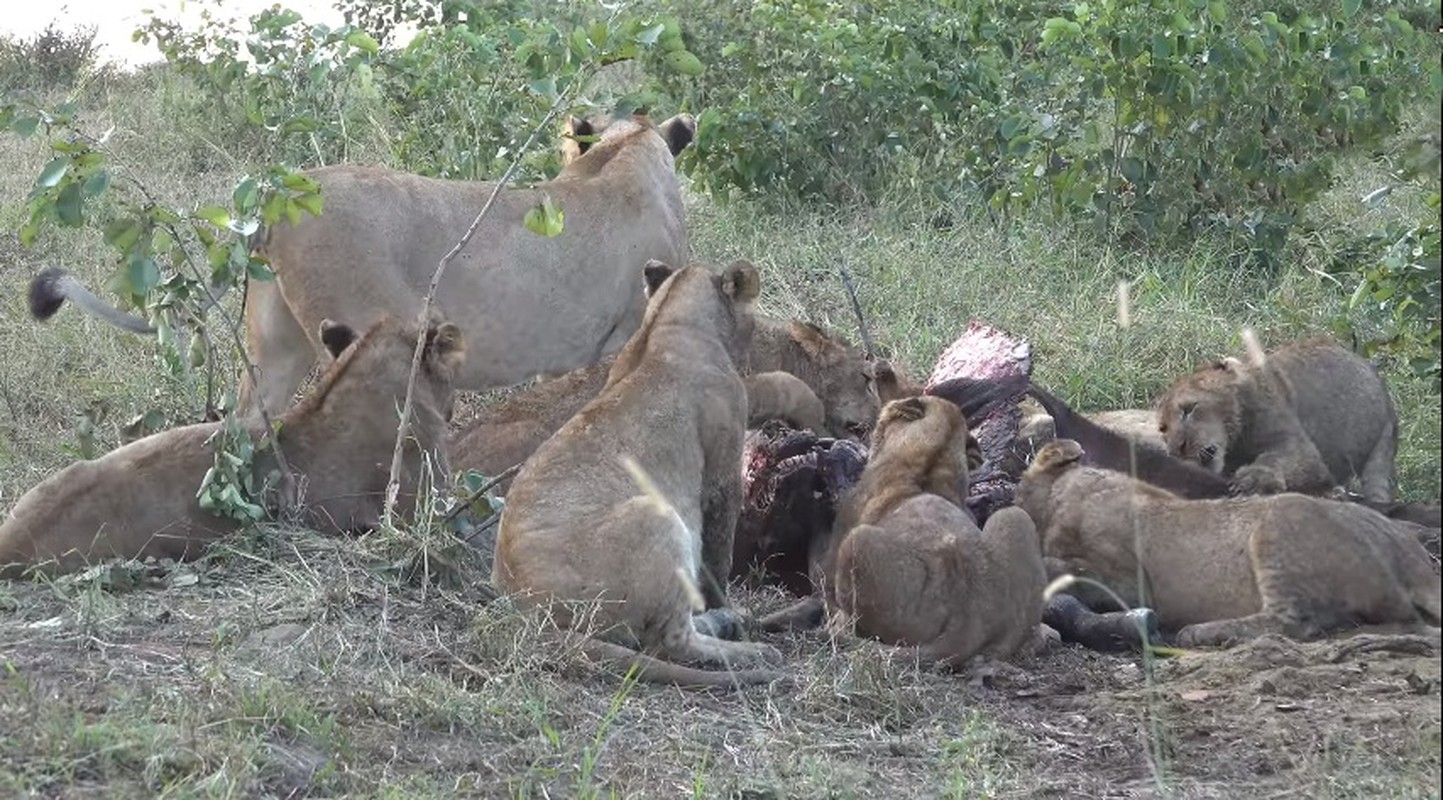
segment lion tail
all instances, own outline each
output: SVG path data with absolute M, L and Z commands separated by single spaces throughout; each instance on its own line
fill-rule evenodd
M 694 668 L 657 658 L 617 644 L 588 637 L 581 642 L 581 649 L 589 658 L 634 671 L 639 679 L 651 682 L 668 683 L 686 687 L 734 687 L 770 683 L 787 680 L 788 676 L 781 671 L 762 669 L 728 670 L 707 670 Z
M 88 313 L 125 330 L 140 333 L 154 333 L 155 329 L 143 318 L 119 310 L 96 295 L 79 281 L 60 268 L 49 268 L 39 273 L 32 279 L 29 289 L 29 305 L 32 316 L 38 320 L 47 320 L 55 314 L 68 298 Z

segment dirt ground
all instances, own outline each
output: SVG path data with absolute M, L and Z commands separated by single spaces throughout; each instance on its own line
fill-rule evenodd
M 787 652 L 795 683 L 727 692 L 631 684 L 580 659 L 536 645 L 536 622 L 491 602 L 473 563 L 433 542 L 333 541 L 302 533 L 268 531 L 217 548 L 204 563 L 135 573 L 114 569 L 79 578 L 0 587 L 0 795 L 52 797 L 222 796 L 847 798 L 852 797 L 1438 797 L 1440 782 L 1440 638 L 1365 634 L 1306 644 L 1271 636 L 1234 649 L 1146 660 L 1140 655 L 1098 654 L 1063 644 L 1012 665 L 956 676 L 904 663 L 878 644 L 809 633 L 768 639 Z M 778 591 L 735 593 L 740 604 L 760 614 L 788 602 Z

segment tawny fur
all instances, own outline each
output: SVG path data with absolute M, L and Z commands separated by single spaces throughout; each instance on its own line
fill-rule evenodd
M 780 660 L 776 650 L 761 644 L 720 640 L 695 631 L 691 598 L 698 587 L 708 609 L 726 606 L 724 582 L 730 571 L 733 532 L 741 504 L 741 459 L 748 400 L 736 364 L 745 354 L 754 323 L 751 308 L 760 285 L 755 268 L 737 263 L 719 276 L 698 265 L 676 270 L 652 263 L 645 272 L 652 295 L 644 322 L 617 358 L 602 391 L 538 449 L 514 479 L 501 522 L 493 574 L 496 587 L 522 605 L 547 605 L 562 628 L 581 627 L 572 610 L 578 605 L 596 603 L 591 620 L 612 661 L 624 647 L 625 663 L 642 665 L 644 677 L 690 684 L 725 685 L 776 680 L 781 674 L 758 666 Z M 645 495 L 620 459 L 630 456 L 664 497 L 664 507 Z
M 1159 400 L 1156 417 L 1170 453 L 1231 477 L 1234 492 L 1267 494 L 1288 491 L 1321 495 L 1358 478 L 1364 498 L 1385 503 L 1394 499 L 1398 426 L 1394 405 L 1384 381 L 1370 362 L 1326 339 L 1308 339 L 1275 349 L 1259 365 L 1226 358 L 1177 381 Z
M 221 431 L 221 423 L 205 423 L 159 432 L 89 461 L 76 462 L 48 478 L 22 496 L 0 528 L 0 565 L 11 565 L 3 574 L 14 577 L 33 567 L 43 571 L 71 571 L 110 557 L 187 559 L 197 557 L 209 543 L 239 527 L 236 523 L 203 510 L 195 498 L 204 475 L 215 461 L 210 439 Z M 336 349 L 336 358 L 315 388 L 299 405 L 279 417 L 281 446 L 300 482 L 307 522 L 323 532 L 356 531 L 378 523 L 396 434 L 397 411 L 404 397 L 416 336 L 414 329 L 387 318 L 359 337 L 348 327 L 327 322 L 324 336 Z M 400 510 L 408 513 L 426 459 L 441 476 L 446 474 L 444 442 L 454 374 L 464 359 L 464 338 L 457 327 L 448 323 L 433 328 L 414 396 L 414 419 L 405 453 Z M 270 450 L 256 450 L 256 474 L 263 479 L 274 466 Z M 261 441 L 259 426 L 249 426 L 254 441 Z
M 743 373 L 785 372 L 798 377 L 823 404 L 824 427 L 813 429 L 836 437 L 855 436 L 848 431 L 867 430 L 875 421 L 880 404 L 870 377 L 870 366 L 861 351 L 807 323 L 772 319 L 757 314 L 753 338 L 739 369 Z M 538 383 L 486 409 L 451 440 L 450 451 L 454 467 L 494 475 L 524 461 L 554 432 L 599 394 L 616 359 L 609 359 Z
M 829 615 L 853 623 L 856 632 L 894 645 L 915 646 L 920 657 L 958 668 L 975 658 L 1009 658 L 1038 639 L 1046 579 L 1035 529 L 1025 513 L 1009 507 L 993 515 L 981 531 L 963 507 L 970 463 L 981 461 L 960 409 L 944 399 L 924 396 L 894 401 L 884 407 L 866 470 L 837 517 L 835 555 L 821 569 Z
M 1438 627 L 1440 596 L 1438 575 L 1417 539 L 1380 514 L 1362 506 L 1289 493 L 1266 497 L 1187 500 L 1118 472 L 1081 467 L 1082 447 L 1064 438 L 1044 446 L 1018 486 L 1017 501 L 1039 527 L 1048 564 L 1107 584 L 1126 603 L 1153 608 L 1163 631 L 1176 631 L 1181 646 L 1223 645 L 1272 632 L 1304 640 L 1356 625 L 1399 623 Z
M 756 429 L 769 420 L 781 420 L 796 429 L 817 432 L 824 431 L 824 406 L 813 390 L 798 377 L 782 370 L 754 374 L 744 378 L 748 402 L 747 429 Z
M 884 405 L 893 400 L 922 395 L 924 386 L 916 382 L 888 360 L 879 359 L 875 363 L 874 368 L 876 389 L 880 402 Z
M 1166 442 L 1158 428 L 1156 411 L 1152 409 L 1120 409 L 1089 412 L 1084 415 L 1097 425 L 1134 441 L 1160 449 L 1166 449 Z
M 641 267 L 650 258 L 678 264 L 689 253 L 685 213 L 674 167 L 674 149 L 689 143 L 695 122 L 681 114 L 655 127 L 643 116 L 619 120 L 598 131 L 601 139 L 565 166 L 556 179 L 532 187 L 503 189 L 467 247 L 451 262 L 435 295 L 439 312 L 465 329 L 471 355 L 455 380 L 459 389 L 476 390 L 512 385 L 541 374 L 561 374 L 618 351 L 641 321 L 646 302 L 639 288 Z M 366 325 L 386 314 L 402 317 L 417 314 L 437 263 L 462 237 L 493 191 L 493 182 L 442 180 L 372 167 L 327 166 L 304 173 L 320 185 L 325 205 L 322 215 L 270 227 L 256 244 L 277 273 L 277 281 L 249 283 L 245 314 L 248 351 L 260 368 L 260 387 L 242 386 L 241 409 L 251 409 L 257 395 L 272 412 L 283 409 L 323 349 L 313 333 L 320 319 L 329 317 Z M 548 239 L 524 227 L 523 217 L 546 196 L 565 214 L 563 233 Z

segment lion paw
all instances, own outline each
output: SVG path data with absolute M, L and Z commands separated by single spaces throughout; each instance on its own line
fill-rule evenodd
M 1229 493 L 1235 496 L 1244 495 L 1259 495 L 1280 493 L 1285 490 L 1285 485 L 1278 473 L 1270 468 L 1254 465 L 1249 465 L 1238 470 L 1229 486 Z
M 1178 631 L 1173 642 L 1179 647 L 1187 649 L 1205 647 L 1225 647 L 1231 644 L 1237 639 L 1230 627 L 1215 623 L 1199 623 L 1187 626 Z
M 698 633 L 720 639 L 738 641 L 745 639 L 746 617 L 740 610 L 732 607 L 722 607 L 709 610 L 692 616 L 693 629 Z

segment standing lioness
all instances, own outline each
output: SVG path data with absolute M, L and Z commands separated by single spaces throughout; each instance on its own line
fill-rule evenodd
M 1017 502 L 1037 524 L 1050 566 L 1102 581 L 1128 603 L 1153 607 L 1163 630 L 1176 632 L 1182 646 L 1220 645 L 1273 632 L 1304 640 L 1356 624 L 1423 623 L 1437 627 L 1440 615 L 1440 582 L 1422 545 L 1383 516 L 1362 506 L 1290 493 L 1264 497 L 1187 500 L 1118 472 L 1080 466 L 1084 451 L 1073 440 L 1063 439 L 1044 445 L 1025 474 L 1017 492 Z
M 651 258 L 679 264 L 689 253 L 684 211 L 672 157 L 691 141 L 696 125 L 689 115 L 678 115 L 657 126 L 641 115 L 613 121 L 571 122 L 570 131 L 580 137 L 600 136 L 594 144 L 582 143 L 556 179 L 530 187 L 503 190 L 467 247 L 451 262 L 435 296 L 441 314 L 465 330 L 471 355 L 455 380 L 457 389 L 478 390 L 514 384 L 542 373 L 559 374 L 593 362 L 619 349 L 640 323 L 646 301 L 637 289 L 640 268 Z M 327 316 L 367 325 L 386 314 L 416 315 L 438 262 L 462 237 L 493 191 L 494 183 L 435 179 L 384 169 L 334 165 L 305 173 L 320 184 L 325 208 L 320 216 L 270 228 L 256 246 L 270 261 L 278 281 L 249 283 L 246 305 L 247 344 L 260 372 L 258 388 L 242 381 L 241 408 L 251 407 L 256 393 L 270 410 L 283 409 L 323 348 L 313 331 Z M 533 233 L 522 225 L 525 214 L 546 197 L 564 213 L 564 230 L 552 239 Z
M 74 463 L 41 482 L 20 498 L 0 528 L 0 575 L 14 576 L 36 566 L 64 572 L 107 558 L 194 558 L 213 540 L 239 527 L 238 523 L 203 510 L 196 496 L 203 478 L 216 459 L 211 440 L 222 431 L 222 423 L 202 423 L 159 432 L 91 460 Z M 336 359 L 306 398 L 278 418 L 280 443 L 300 483 L 308 522 L 324 532 L 371 528 L 379 521 L 397 428 L 397 410 L 405 394 L 417 330 L 393 320 L 384 320 L 359 337 L 352 328 L 326 320 L 317 333 Z M 417 382 L 402 475 L 401 510 L 406 511 L 413 502 L 421 471 L 429 466 L 445 474 L 444 442 L 452 395 L 451 378 L 464 357 L 464 340 L 457 326 L 447 323 L 428 328 L 426 350 Z M 257 476 L 263 477 L 274 464 L 271 450 L 258 450 L 253 461 Z M 248 431 L 259 440 L 256 423 Z
M 733 532 L 741 504 L 741 460 L 748 400 L 735 362 L 746 350 L 754 323 L 752 307 L 760 280 L 751 264 L 737 263 L 718 276 L 697 265 L 677 270 L 653 261 L 644 269 L 649 303 L 645 321 L 618 357 L 601 392 L 537 450 L 514 480 L 501 521 L 494 565 L 494 585 L 523 605 L 546 605 L 557 600 L 553 616 L 562 627 L 581 627 L 568 605 L 595 603 L 596 636 L 587 647 L 636 666 L 644 678 L 689 684 L 714 685 L 774 680 L 780 675 L 768 670 L 712 671 L 683 667 L 677 661 L 727 668 L 748 667 L 777 657 L 766 645 L 715 639 L 693 629 L 691 597 L 698 586 L 708 608 L 725 606 L 724 583 L 729 575 Z M 647 496 L 622 461 L 629 456 L 654 483 L 661 498 Z

